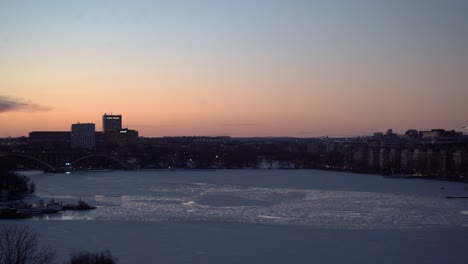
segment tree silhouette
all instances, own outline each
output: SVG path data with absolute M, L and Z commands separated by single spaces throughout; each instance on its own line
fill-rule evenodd
M 39 235 L 27 226 L 22 226 L 12 225 L 10 226 L 4 226 L 0 232 L 0 263 L 5 264 L 46 264 L 53 263 L 56 253 L 50 246 L 40 246 L 39 241 Z

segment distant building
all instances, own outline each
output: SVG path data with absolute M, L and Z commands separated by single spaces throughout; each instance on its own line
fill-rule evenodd
M 95 128 L 95 124 L 91 123 L 78 123 L 76 124 L 72 124 L 71 131 L 71 147 L 74 148 L 90 149 L 94 149 L 96 145 Z
M 138 131 L 132 130 L 130 130 L 126 128 L 123 129 L 113 130 L 111 130 L 107 131 L 104 135 L 104 139 L 105 145 L 110 146 L 116 146 L 123 147 L 136 146 L 138 143 Z
M 401 167 L 401 150 L 396 148 L 392 148 L 390 151 L 390 165 L 392 170 L 395 171 L 399 171 Z
M 413 152 L 413 156 L 412 159 L 414 171 L 416 173 L 422 173 L 426 172 L 427 166 L 427 153 L 425 149 L 420 148 L 416 148 Z
M 367 158 L 368 156 L 368 166 L 369 168 L 374 170 L 379 168 L 379 158 L 380 150 L 375 148 L 369 148 Z
M 417 130 L 413 129 L 410 129 L 406 131 L 405 134 L 407 137 L 412 138 L 414 139 L 419 138 L 419 132 Z
M 70 139 L 71 133 L 67 131 L 34 131 L 29 133 L 29 143 L 34 146 L 49 147 L 69 147 L 70 145 Z
M 28 138 L 23 136 L 21 137 L 14 137 L 16 138 L 9 137 L 0 139 L 0 145 L 5 146 L 15 146 L 24 145 L 28 144 Z
M 440 153 L 438 157 L 439 171 L 443 173 L 446 173 L 448 170 L 450 166 L 449 158 L 449 154 L 447 150 L 443 149 L 439 151 L 441 152 Z
M 463 133 L 461 132 L 457 132 L 453 130 L 449 131 L 447 131 L 443 129 L 433 129 L 430 131 L 420 131 L 420 137 L 424 139 L 443 138 L 451 138 L 462 137 L 463 135 Z
M 385 134 L 381 132 L 375 132 L 371 138 L 371 140 L 378 141 L 387 141 L 385 142 L 392 141 L 399 141 L 399 137 L 398 134 L 394 133 L 392 129 L 388 129 Z
M 109 114 L 111 115 L 105 114 L 103 116 L 103 122 L 102 127 L 103 133 L 114 130 L 118 130 L 122 129 L 122 115 L 115 115 Z
M 353 158 L 352 156 L 353 162 L 353 166 L 359 168 L 367 167 L 367 156 L 368 152 L 367 148 L 363 147 L 356 148 L 358 149 L 353 150 Z
M 384 134 L 380 132 L 375 132 L 373 135 L 374 138 L 381 139 L 383 138 Z
M 409 149 L 403 149 L 401 152 L 401 169 L 403 172 L 412 173 L 413 171 L 413 150 Z
M 326 151 L 327 153 L 331 153 L 337 151 L 337 143 L 335 142 L 327 142 L 326 147 Z
M 455 170 L 458 173 L 465 171 L 468 169 L 468 154 L 466 150 L 457 149 L 452 155 L 453 155 L 453 159 Z
M 224 136 L 211 137 L 207 136 L 200 136 L 196 137 L 187 137 L 192 139 L 194 143 L 224 143 L 230 140 L 230 137 Z
M 319 147 L 319 141 L 317 140 L 308 140 L 306 143 L 306 149 L 307 153 L 315 155 L 318 155 L 320 150 Z
M 390 169 L 390 164 L 391 166 L 390 159 L 390 154 L 388 149 L 386 148 L 380 148 L 379 153 L 379 166 L 381 171 L 386 171 Z
M 428 173 L 432 173 L 438 171 L 438 162 L 439 150 L 429 149 L 426 151 L 426 172 Z
M 96 147 L 98 148 L 103 146 L 104 144 L 104 136 L 103 132 L 99 131 L 96 131 L 95 134 Z

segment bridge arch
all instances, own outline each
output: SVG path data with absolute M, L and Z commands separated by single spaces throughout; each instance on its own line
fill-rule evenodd
M 128 165 L 123 162 L 119 160 L 114 157 L 108 155 L 98 154 L 91 154 L 93 155 L 88 155 L 77 159 L 70 163 L 71 166 L 73 166 L 77 164 L 79 162 L 83 160 L 84 160 L 97 157 L 101 157 L 109 159 L 118 163 L 124 167 L 126 169 L 128 169 Z
M 9 157 L 7 156 L 14 157 L 18 157 L 27 159 L 32 160 L 43 165 L 44 166 L 49 170 L 52 171 L 57 171 L 57 169 L 53 166 L 50 164 L 44 161 L 39 159 L 32 156 L 16 153 L 2 153 L 1 155 L 0 153 L 0 157 Z

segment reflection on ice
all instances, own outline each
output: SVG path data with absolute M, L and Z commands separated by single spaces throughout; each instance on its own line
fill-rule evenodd
M 89 199 L 95 199 L 92 203 L 100 206 L 98 210 L 75 213 L 64 212 L 60 214 L 49 216 L 43 220 L 74 220 L 78 219 L 155 221 L 171 219 L 176 220 L 199 220 L 234 221 L 256 223 L 307 225 L 329 228 L 348 228 L 352 229 L 371 228 L 406 228 L 439 225 L 464 225 L 468 211 L 456 210 L 453 205 L 442 199 L 436 199 L 429 197 L 414 197 L 406 195 L 400 195 L 364 192 L 321 190 L 306 190 L 271 188 L 245 187 L 222 185 L 197 184 L 191 185 L 172 185 L 171 190 L 166 187 L 151 187 L 151 195 L 111 197 L 96 195 Z
M 281 219 L 281 217 L 270 216 L 264 215 L 258 215 L 256 216 L 260 218 L 273 219 Z
M 467 204 L 462 201 L 449 201 L 438 195 L 419 195 L 411 192 L 399 193 L 374 191 L 375 187 L 357 191 L 349 188 L 325 189 L 315 189 L 313 185 L 306 186 L 302 189 L 281 187 L 287 184 L 287 179 L 274 187 L 263 183 L 266 177 L 260 177 L 250 185 L 244 183 L 237 185 L 227 181 L 227 177 L 223 179 L 213 178 L 206 179 L 203 175 L 196 174 L 191 181 L 184 177 L 192 174 L 184 174 L 174 178 L 158 178 L 153 175 L 141 173 L 120 175 L 110 173 L 105 177 L 84 176 L 72 184 L 76 176 L 58 176 L 53 180 L 37 177 L 38 195 L 46 199 L 54 194 L 55 198 L 65 203 L 75 203 L 80 197 L 90 204 L 98 206 L 98 210 L 82 212 L 64 212 L 49 216 L 45 220 L 93 219 L 97 221 L 111 220 L 148 221 L 177 220 L 226 221 L 296 225 L 303 225 L 326 228 L 371 229 L 390 228 L 416 228 L 436 226 L 459 226 L 466 225 L 468 221 Z M 326 183 L 328 179 L 315 182 L 318 185 Z M 368 184 L 369 179 L 365 179 L 364 183 Z M 339 182 L 346 180 L 343 176 Z M 438 186 L 434 191 L 440 192 Z M 252 173 L 251 177 L 257 176 Z

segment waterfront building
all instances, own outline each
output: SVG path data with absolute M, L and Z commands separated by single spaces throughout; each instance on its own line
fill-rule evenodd
M 95 135 L 95 124 L 91 123 L 78 123 L 76 124 L 72 124 L 71 131 L 71 147 L 74 148 L 90 149 L 94 149 L 96 144 Z
M 438 156 L 438 168 L 441 173 L 445 174 L 448 170 L 448 151 L 444 149 L 441 149 Z
M 437 171 L 436 155 L 438 154 L 436 150 L 431 149 L 427 149 L 426 154 L 426 169 L 425 171 L 429 173 L 432 173 Z
M 368 165 L 370 169 L 377 170 L 379 167 L 379 149 L 370 147 L 368 153 Z
M 420 148 L 416 148 L 413 153 L 413 157 L 414 171 L 416 173 L 422 173 L 426 172 L 427 166 L 427 153 L 424 149 Z
M 318 140 L 309 140 L 311 141 L 307 141 L 306 146 L 306 150 L 308 154 L 317 155 L 318 155 L 320 151 L 319 144 Z
M 390 157 L 389 150 L 386 148 L 380 148 L 379 155 L 379 166 L 381 171 L 388 171 L 390 167 Z
M 353 166 L 357 168 L 363 168 L 367 167 L 367 149 L 364 147 L 360 147 L 358 148 L 353 150 Z
M 125 128 L 124 129 L 112 130 L 107 131 L 104 135 L 104 141 L 107 146 L 112 146 L 125 147 L 136 146 L 138 143 L 138 131 Z
M 389 155 L 390 168 L 394 171 L 399 171 L 401 166 L 401 150 L 397 148 L 391 148 Z
M 337 151 L 337 143 L 335 142 L 327 142 L 326 147 L 326 151 L 327 153 L 331 153 Z
M 401 170 L 408 173 L 412 172 L 413 168 L 413 158 L 412 160 L 413 154 L 411 149 L 403 149 L 401 152 Z
M 118 115 L 108 114 L 104 113 L 103 118 L 102 123 L 103 121 L 102 127 L 103 133 L 114 130 L 118 130 L 122 129 L 122 115 Z
M 453 157 L 454 168 L 457 173 L 460 173 L 467 170 L 468 168 L 468 155 L 467 151 L 460 149 L 455 150 L 452 155 Z

